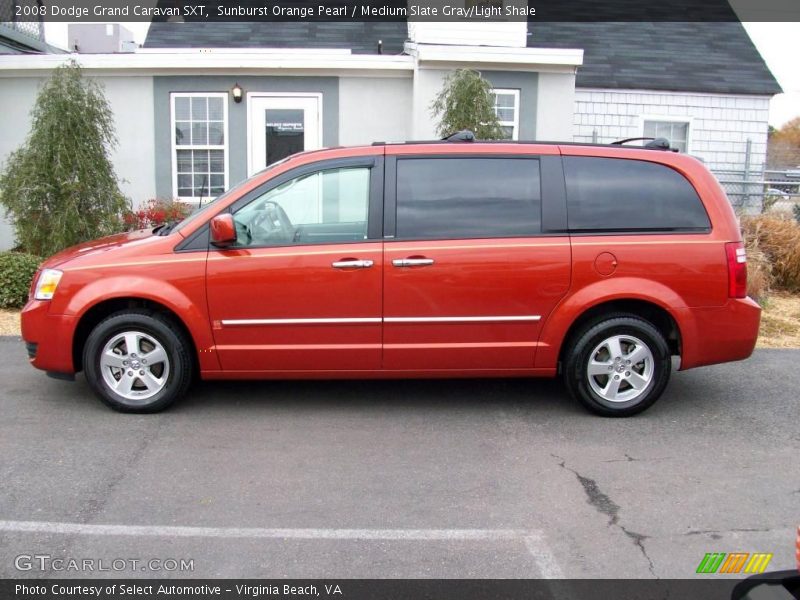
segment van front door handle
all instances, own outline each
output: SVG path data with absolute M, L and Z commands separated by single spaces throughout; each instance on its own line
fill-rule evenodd
M 369 268 L 373 266 L 373 260 L 353 259 L 344 259 L 342 260 L 333 262 L 331 267 L 339 269 L 354 268 L 360 269 Z
M 435 260 L 428 258 L 406 258 L 404 259 L 396 259 L 392 260 L 392 264 L 396 267 L 405 267 L 426 266 L 433 265 Z

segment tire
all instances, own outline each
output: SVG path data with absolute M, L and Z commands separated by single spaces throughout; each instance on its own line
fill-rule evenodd
M 113 409 L 121 412 L 138 413 L 156 412 L 165 409 L 186 392 L 192 380 L 193 372 L 193 363 L 190 351 L 191 346 L 183 332 L 168 319 L 156 314 L 141 310 L 130 310 L 116 313 L 102 321 L 91 331 L 84 348 L 83 364 L 87 381 L 100 400 Z
M 564 373 L 564 381 L 571 395 L 590 411 L 596 414 L 609 417 L 627 417 L 642 412 L 653 404 L 662 394 L 669 380 L 671 369 L 671 357 L 665 338 L 651 323 L 633 315 L 615 314 L 590 324 L 573 338 L 576 342 L 567 351 Z

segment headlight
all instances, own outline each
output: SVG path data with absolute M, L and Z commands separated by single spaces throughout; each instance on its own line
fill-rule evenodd
M 34 298 L 37 300 L 48 300 L 52 299 L 63 273 L 61 271 L 53 269 L 44 269 L 39 276 L 35 289 Z

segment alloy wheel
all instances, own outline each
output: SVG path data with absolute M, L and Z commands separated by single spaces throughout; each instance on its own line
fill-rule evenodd
M 166 385 L 170 371 L 169 356 L 161 343 L 149 334 L 139 331 L 126 331 L 114 335 L 104 346 L 100 356 L 100 369 L 104 381 L 113 392 L 126 400 L 137 401 L 147 400 L 163 390 Z
M 590 354 L 586 373 L 590 387 L 595 393 L 606 401 L 616 403 L 629 402 L 641 396 L 649 387 L 652 381 L 654 372 L 654 358 L 651 350 L 642 340 L 630 335 L 614 335 L 604 340 L 594 348 Z

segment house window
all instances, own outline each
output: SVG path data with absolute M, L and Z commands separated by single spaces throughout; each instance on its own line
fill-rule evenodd
M 172 136 L 172 159 L 173 195 L 181 200 L 202 203 L 222 194 L 228 188 L 227 149 L 227 93 L 176 93 L 171 95 Z
M 676 148 L 682 153 L 687 153 L 689 146 L 689 122 L 685 120 L 673 120 L 654 118 L 643 118 L 643 137 L 648 137 L 655 138 L 662 137 L 669 140 L 672 147 Z
M 519 140 L 519 90 L 505 89 L 493 89 L 494 101 L 494 109 L 497 116 L 506 139 L 515 140 Z

